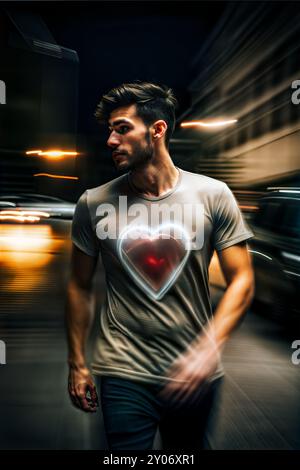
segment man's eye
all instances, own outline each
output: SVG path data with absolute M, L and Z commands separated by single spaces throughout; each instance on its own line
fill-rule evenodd
M 129 129 L 129 127 L 127 126 L 122 126 L 121 128 L 120 126 L 117 130 L 118 133 L 122 134 L 126 133 Z

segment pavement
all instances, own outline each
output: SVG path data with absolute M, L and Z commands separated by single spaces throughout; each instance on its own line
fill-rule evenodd
M 19 226 L 10 224 L 0 225 L 1 270 L 0 277 L 0 339 L 6 343 L 6 364 L 0 366 L 0 449 L 106 449 L 106 444 L 101 409 L 95 414 L 85 414 L 71 405 L 67 392 L 67 353 L 64 326 L 64 306 L 70 259 L 70 222 L 57 220 L 34 226 Z M 207 434 L 207 447 L 213 449 L 280 449 L 285 450 L 300 449 L 300 365 L 293 365 L 291 343 L 300 336 L 296 331 L 288 331 L 274 321 L 251 310 L 226 346 L 224 353 L 224 365 L 226 373 L 220 397 L 213 411 L 211 425 Z M 105 286 L 103 272 L 99 264 L 96 280 L 97 314 L 105 293 Z M 215 304 L 223 292 L 219 289 L 212 287 L 212 294 Z M 95 326 L 88 349 L 90 356 L 96 332 Z M 159 433 L 154 446 L 160 448 Z

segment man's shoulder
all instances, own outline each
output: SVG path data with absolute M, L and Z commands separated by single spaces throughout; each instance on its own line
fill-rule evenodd
M 188 185 L 195 185 L 197 189 L 205 193 L 212 194 L 219 194 L 227 187 L 226 183 L 222 181 L 205 175 L 184 170 L 180 170 L 183 172 L 186 182 L 188 182 Z
M 120 176 L 101 185 L 88 189 L 84 192 L 86 192 L 88 204 L 104 202 L 108 200 L 110 197 L 115 196 L 122 194 L 124 188 L 127 184 L 127 173 Z

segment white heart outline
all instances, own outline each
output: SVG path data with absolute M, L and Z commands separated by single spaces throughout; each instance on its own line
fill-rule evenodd
M 137 226 L 133 223 L 128 226 L 120 233 L 117 245 L 117 249 L 118 255 L 123 265 L 138 285 L 149 295 L 156 300 L 160 300 L 170 288 L 178 277 L 186 263 L 188 256 L 189 258 L 191 243 L 188 232 L 180 225 L 172 223 L 167 223 L 160 225 L 154 229 L 152 229 L 148 226 L 139 224 Z M 170 228 L 179 229 L 184 236 L 184 241 L 186 254 L 185 255 L 166 283 L 156 292 L 145 282 L 142 279 L 129 265 L 123 255 L 122 248 L 122 244 L 128 233 L 134 230 L 143 231 L 153 237 L 153 235 L 160 232 L 166 227 Z

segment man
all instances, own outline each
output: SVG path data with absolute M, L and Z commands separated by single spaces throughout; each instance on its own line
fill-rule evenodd
M 223 373 L 219 357 L 224 344 L 250 304 L 253 293 L 253 274 L 245 240 L 253 236 L 245 225 L 233 195 L 225 183 L 175 167 L 167 149 L 174 128 L 176 99 L 170 89 L 150 83 L 138 82 L 119 86 L 103 96 L 95 114 L 99 121 L 108 125 L 110 133 L 107 143 L 111 150 L 113 160 L 118 170 L 128 170 L 125 174 L 104 185 L 85 191 L 77 203 L 72 228 L 73 252 L 66 313 L 69 349 L 69 392 L 74 405 L 87 412 L 97 411 L 98 399 L 95 385 L 85 361 L 85 344 L 91 323 L 93 303 L 92 282 L 100 250 L 106 275 L 106 300 L 99 319 L 98 336 L 92 368 L 100 383 L 102 409 L 109 448 L 113 450 L 151 449 L 158 425 L 161 433 L 163 449 L 201 449 L 210 411 Z M 209 292 L 208 267 L 215 249 L 227 283 L 226 292 L 212 317 Z

